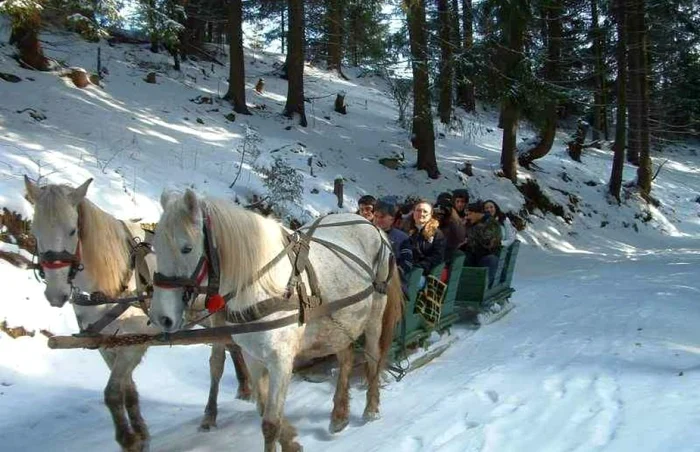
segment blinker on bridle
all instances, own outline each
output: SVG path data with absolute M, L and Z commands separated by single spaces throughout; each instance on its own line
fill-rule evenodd
M 220 282 L 219 259 L 215 243 L 210 230 L 211 224 L 209 216 L 204 215 L 203 230 L 205 249 L 190 277 L 174 276 L 169 276 L 156 272 L 153 277 L 153 286 L 163 289 L 183 289 L 182 300 L 186 308 L 198 294 L 206 294 L 205 305 L 209 312 L 214 313 L 224 308 L 225 300 L 219 293 Z M 208 276 L 207 286 L 202 286 L 203 279 Z

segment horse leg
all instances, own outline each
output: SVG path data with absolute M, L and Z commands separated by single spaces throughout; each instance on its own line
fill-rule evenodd
M 230 354 L 233 361 L 238 383 L 237 398 L 241 400 L 251 400 L 250 375 L 241 350 L 239 346 L 234 343 L 232 344 L 227 344 L 226 347 Z
M 253 394 L 255 398 L 258 412 L 261 417 L 264 415 L 266 403 L 268 398 L 269 382 L 269 376 L 267 370 L 262 363 L 252 358 L 247 361 L 252 384 Z
M 148 450 L 148 445 L 150 441 L 150 435 L 146 424 L 140 411 L 139 395 L 132 377 L 127 383 L 125 398 L 126 409 L 134 434 L 139 437 L 143 445 L 143 450 Z
M 303 450 L 300 444 L 294 441 L 297 435 L 296 429 L 284 418 L 283 413 L 284 404 L 293 369 L 293 356 L 278 357 L 268 364 L 268 371 L 269 385 L 267 401 L 264 405 L 264 411 L 262 425 L 262 430 L 265 442 L 265 452 L 276 452 L 276 442 L 280 443 L 283 452 L 299 452 Z
M 376 315 L 372 314 L 365 330 L 365 340 L 364 351 L 366 362 L 366 377 L 368 385 L 367 393 L 366 406 L 363 415 L 363 419 L 367 422 L 380 418 L 379 411 L 380 392 L 379 388 L 381 371 L 383 366 L 386 353 L 382 353 L 380 346 L 380 340 L 382 324 L 382 313 L 381 311 Z M 377 296 L 375 295 L 375 305 L 377 305 Z
M 145 429 L 146 438 L 142 438 L 140 434 L 144 433 L 145 423 L 141 417 L 137 397 L 131 399 L 127 402 L 128 385 L 132 384 L 131 377 L 133 370 L 138 364 L 145 352 L 145 348 L 137 348 L 135 349 L 123 349 L 116 352 L 111 365 L 111 373 L 104 394 L 104 400 L 112 416 L 115 429 L 115 438 L 125 452 L 140 452 L 148 448 L 148 436 L 147 429 Z M 143 428 L 138 434 L 132 431 L 131 425 L 126 415 L 127 403 L 132 405 L 127 409 L 137 415 Z M 134 394 L 136 393 L 134 386 Z
M 339 374 L 334 397 L 334 404 L 329 429 L 331 433 L 336 433 L 341 431 L 349 424 L 349 387 L 350 375 L 352 370 L 354 358 L 354 347 L 352 342 L 348 347 L 338 352 L 337 357 L 339 365 Z
M 208 401 L 205 409 L 205 413 L 199 428 L 200 431 L 209 431 L 212 427 L 216 427 L 216 423 L 218 411 L 217 401 L 218 397 L 220 381 L 223 374 L 225 363 L 225 349 L 223 344 L 219 343 L 213 343 L 209 361 L 210 373 L 210 388 Z

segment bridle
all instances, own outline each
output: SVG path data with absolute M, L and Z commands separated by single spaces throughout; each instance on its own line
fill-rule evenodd
M 190 277 L 176 276 L 167 276 L 157 271 L 153 276 L 153 286 L 163 289 L 183 289 L 182 301 L 186 309 L 199 294 L 206 294 L 205 307 L 212 313 L 224 308 L 226 300 L 219 294 L 220 274 L 219 257 L 213 235 L 210 230 L 211 224 L 210 217 L 204 214 L 203 231 L 205 249 Z M 209 279 L 206 286 L 201 286 L 205 278 Z
M 51 250 L 40 253 L 38 255 L 39 262 L 37 267 L 39 275 L 42 279 L 45 279 L 45 270 L 55 270 L 70 267 L 67 279 L 68 284 L 73 288 L 73 281 L 79 272 L 84 268 L 81 262 L 81 243 L 79 238 L 74 253 L 71 253 L 65 250 L 59 252 Z

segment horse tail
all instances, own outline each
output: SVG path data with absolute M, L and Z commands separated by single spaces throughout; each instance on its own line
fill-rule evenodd
M 391 275 L 387 284 L 387 300 L 383 315 L 381 332 L 379 344 L 380 344 L 380 355 L 383 363 L 384 362 L 393 342 L 394 334 L 394 330 L 396 326 L 402 318 L 404 309 L 404 298 L 399 273 L 394 259 L 391 259 L 389 271 Z

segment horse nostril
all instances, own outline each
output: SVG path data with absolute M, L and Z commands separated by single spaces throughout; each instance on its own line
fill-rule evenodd
M 173 323 L 173 322 L 169 317 L 165 316 L 161 316 L 159 320 L 160 320 L 161 325 L 166 328 L 168 328 L 172 327 Z

